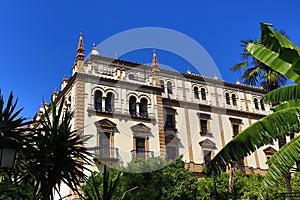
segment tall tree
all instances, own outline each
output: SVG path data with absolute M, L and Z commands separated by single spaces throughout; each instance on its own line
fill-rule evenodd
M 64 107 L 65 98 L 62 98 L 58 106 L 55 102 L 51 102 L 49 109 L 45 109 L 44 114 L 40 121 L 36 123 L 40 124 L 39 128 L 34 129 L 29 132 L 30 136 L 27 139 L 27 143 L 23 149 L 25 162 L 23 164 L 24 169 L 23 171 L 22 178 L 23 182 L 31 182 L 34 187 L 36 195 L 41 194 L 45 200 L 54 198 L 53 191 L 57 191 L 59 194 L 59 188 L 62 183 L 64 183 L 75 192 L 79 194 L 78 187 L 85 176 L 82 170 L 89 170 L 85 167 L 92 163 L 89 159 L 90 154 L 84 146 L 84 142 L 90 137 L 82 136 L 78 130 L 72 130 L 71 125 L 72 113 Z
M 291 85 L 276 89 L 265 95 L 265 100 L 271 104 L 280 104 L 274 107 L 274 112 L 259 120 L 255 123 L 247 128 L 226 145 L 212 160 L 208 168 L 209 173 L 219 173 L 225 170 L 227 165 L 250 154 L 260 147 L 267 144 L 271 141 L 290 134 L 300 132 L 300 119 L 299 121 L 300 110 L 300 49 L 283 35 L 271 28 L 270 25 L 261 23 L 261 29 L 262 33 L 261 38 L 262 43 L 267 43 L 271 45 L 266 46 L 255 43 L 248 44 L 246 49 L 251 55 L 261 62 L 269 66 L 278 72 L 283 74 L 297 84 Z M 299 158 L 300 152 L 300 136 L 297 136 L 275 153 L 267 162 L 269 165 L 269 169 L 262 183 L 261 194 L 267 191 L 271 187 L 276 185 L 282 176 L 288 173 L 291 168 Z M 261 195 L 261 199 L 265 196 Z
M 240 73 L 242 73 L 241 77 L 244 83 L 250 85 L 263 87 L 265 90 L 270 91 L 278 88 L 286 84 L 287 80 L 287 78 L 282 74 L 276 71 L 267 65 L 257 59 L 250 54 L 246 49 L 247 45 L 251 43 L 252 43 L 260 45 L 267 47 L 271 44 L 266 41 L 259 39 L 254 40 L 250 39 L 246 39 L 248 40 L 241 40 L 241 46 L 243 49 L 243 51 L 241 55 L 242 62 L 235 65 L 231 68 L 232 71 L 236 71 Z M 282 31 L 280 32 L 286 37 L 288 36 Z

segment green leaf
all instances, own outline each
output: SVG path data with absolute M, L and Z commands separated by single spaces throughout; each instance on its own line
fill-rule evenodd
M 262 188 L 261 186 L 262 194 L 270 189 L 270 187 L 275 186 L 282 177 L 287 173 L 288 173 L 291 168 L 299 158 L 300 156 L 300 136 L 298 136 L 286 144 L 275 153 L 267 162 L 270 166 L 266 175 L 262 183 Z
M 250 43 L 251 44 L 248 44 L 246 48 L 251 54 L 254 57 L 261 62 L 272 68 L 278 72 L 282 73 L 284 75 L 295 82 L 299 84 L 300 82 L 300 76 L 292 69 L 294 68 L 293 63 L 286 62 L 285 60 L 281 59 L 279 53 L 273 51 L 268 48 L 261 45 L 254 44 Z
M 279 88 L 268 93 L 264 96 L 264 101 L 268 103 L 276 104 L 287 101 L 292 101 L 300 99 L 300 86 L 298 85 L 288 85 L 290 86 L 285 86 L 281 88 Z

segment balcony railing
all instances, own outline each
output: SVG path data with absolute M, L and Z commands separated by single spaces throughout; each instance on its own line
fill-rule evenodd
M 146 160 L 150 158 L 154 158 L 154 151 L 139 151 L 133 150 L 131 151 L 132 157 L 133 158 L 137 158 L 141 159 Z
M 113 113 L 113 109 L 109 108 L 101 107 L 95 107 L 95 111 L 101 113 Z
M 146 112 L 139 113 L 134 111 L 131 111 L 130 114 L 132 117 L 142 118 L 146 118 L 147 120 L 148 116 L 148 113 Z
M 117 148 L 111 147 L 107 147 L 99 146 L 101 147 L 96 147 L 95 150 L 95 157 L 99 160 L 116 160 L 116 162 L 119 158 L 119 149 Z

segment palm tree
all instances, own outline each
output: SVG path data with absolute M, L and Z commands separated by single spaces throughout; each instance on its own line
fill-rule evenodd
M 242 76 L 240 77 L 242 78 L 244 83 L 250 85 L 256 86 L 258 85 L 264 88 L 265 90 L 270 91 L 278 88 L 281 86 L 285 85 L 287 81 L 287 78 L 282 74 L 274 70 L 270 67 L 262 62 L 261 62 L 252 56 L 246 49 L 247 45 L 251 43 L 252 43 L 268 47 L 270 45 L 268 42 L 258 39 L 254 40 L 250 39 L 246 39 L 248 40 L 241 40 L 241 45 L 243 48 L 243 53 L 241 54 L 242 62 L 235 65 L 231 68 L 232 71 L 236 71 L 240 73 L 243 72 Z M 286 37 L 288 36 L 285 32 L 281 31 L 282 34 Z
M 19 116 L 19 115 L 23 109 L 23 108 L 16 110 L 17 102 L 18 104 L 18 99 L 14 100 L 14 97 L 12 91 L 10 94 L 7 101 L 6 105 L 5 106 L 4 98 L 0 89 L 0 138 L 5 137 L 12 137 L 18 139 L 20 135 L 20 128 L 23 127 L 29 123 L 27 121 L 26 123 L 26 118 L 20 117 Z
M 208 167 L 207 171 L 211 174 L 218 174 L 226 169 L 229 164 L 246 156 L 253 152 L 260 147 L 267 144 L 271 141 L 290 134 L 300 132 L 300 126 L 300 49 L 286 38 L 286 37 L 273 29 L 267 24 L 261 23 L 261 29 L 262 31 L 261 42 L 271 44 L 267 46 L 255 43 L 249 43 L 246 48 L 249 53 L 256 59 L 289 78 L 297 84 L 291 85 L 276 89 L 266 94 L 264 98 L 267 103 L 280 104 L 274 107 L 274 112 L 259 120 L 255 123 L 247 128 L 232 140 L 213 158 Z M 289 172 L 291 168 L 300 157 L 300 136 L 297 136 L 275 153 L 267 162 L 269 169 L 262 183 L 261 195 L 269 188 L 276 185 L 279 179 Z M 293 197 L 289 196 L 290 200 Z
M 41 127 L 31 131 L 28 139 L 27 144 L 24 148 L 24 158 L 28 161 L 23 163 L 25 169 L 23 174 L 21 175 L 23 182 L 31 181 L 34 186 L 36 196 L 41 195 L 45 199 L 54 199 L 53 192 L 55 189 L 59 194 L 59 188 L 61 183 L 65 183 L 73 191 L 81 195 L 78 188 L 81 182 L 85 177 L 83 170 L 89 170 L 84 166 L 91 164 L 91 162 L 89 158 L 90 154 L 84 146 L 84 141 L 90 137 L 84 137 L 76 130 L 71 130 L 71 123 L 72 113 L 64 107 L 65 98 L 62 98 L 60 103 L 57 107 L 56 102 L 52 102 L 48 111 L 45 107 L 45 112 L 42 118 L 39 122 Z

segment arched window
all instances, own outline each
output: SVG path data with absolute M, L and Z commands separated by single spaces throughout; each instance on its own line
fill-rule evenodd
M 237 106 L 236 95 L 234 94 L 232 94 L 232 104 L 235 106 Z
M 205 88 L 201 88 L 201 98 L 202 100 L 206 100 L 206 92 Z
M 164 85 L 164 81 L 162 80 L 160 80 L 160 86 L 162 87 L 162 91 L 164 94 L 165 90 L 164 92 L 165 88 Z
M 259 109 L 258 101 L 255 97 L 254 100 L 255 109 Z
M 94 94 L 94 107 L 96 111 L 102 111 L 102 92 L 98 90 L 96 90 Z
M 265 110 L 263 99 L 261 99 L 260 102 L 261 106 L 261 110 L 265 111 L 263 110 Z
M 172 83 L 173 82 L 169 81 L 167 83 L 167 90 L 168 94 L 173 94 Z
M 135 78 L 133 74 L 129 74 L 128 77 L 129 80 L 134 80 Z
M 147 117 L 148 116 L 147 109 L 147 104 L 148 102 L 146 98 L 142 98 L 140 101 L 139 110 L 141 118 L 142 117 Z
M 131 116 L 135 116 L 136 114 L 136 97 L 132 96 L 129 98 L 129 112 Z
M 114 102 L 114 97 L 113 93 L 109 92 L 110 93 L 107 93 L 105 101 L 105 111 L 110 113 L 113 112 Z
M 198 87 L 195 86 L 194 89 L 194 97 L 195 99 L 199 99 L 199 92 Z
M 225 93 L 226 103 L 226 104 L 230 105 L 230 100 L 229 93 Z

